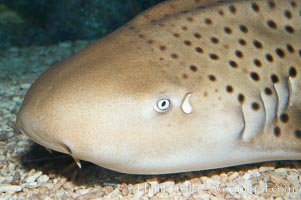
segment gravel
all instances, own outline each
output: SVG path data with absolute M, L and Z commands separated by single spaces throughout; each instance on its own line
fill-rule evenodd
M 284 161 L 254 164 L 221 169 L 164 175 L 157 175 L 147 176 L 123 174 L 105 169 L 84 161 L 80 170 L 69 156 L 55 152 L 51 154 L 42 147 L 30 141 L 27 136 L 20 134 L 11 127 L 27 90 L 35 79 L 52 64 L 72 54 L 91 42 L 85 41 L 61 43 L 57 45 L 46 47 L 31 47 L 23 48 L 11 47 L 0 55 L 0 184 L 0 199 L 74 199 L 78 200 L 85 199 L 200 199 L 204 200 L 227 199 L 277 199 L 301 199 L 301 161 Z

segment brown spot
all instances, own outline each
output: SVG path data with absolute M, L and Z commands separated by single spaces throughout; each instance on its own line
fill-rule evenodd
M 232 93 L 233 91 L 233 87 L 229 85 L 226 86 L 226 90 L 228 93 Z
M 183 26 L 181 27 L 183 31 L 187 31 L 188 30 L 187 26 Z
M 212 20 L 208 18 L 205 18 L 204 22 L 208 25 L 211 25 L 212 24 Z
M 149 44 L 153 44 L 155 42 L 153 40 L 149 40 L 147 41 Z
M 299 49 L 298 54 L 299 52 L 299 57 L 301 57 L 301 49 Z M 301 15 L 301 14 L 300 13 L 300 15 Z
M 185 40 L 184 43 L 185 45 L 190 46 L 191 46 L 192 42 L 191 44 L 191 41 Z
M 187 74 L 183 74 L 183 76 L 181 76 L 185 79 L 188 79 L 188 75 Z
M 223 10 L 219 10 L 218 13 L 219 15 L 224 16 L 224 11 Z
M 278 126 L 274 128 L 274 134 L 277 138 L 278 137 L 281 135 L 281 130 Z
M 200 37 L 202 36 L 198 33 L 194 33 L 194 37 L 198 39 L 202 38 Z
M 295 69 L 292 65 L 289 70 L 289 76 L 295 78 L 297 76 L 297 72 L 296 67 Z
M 216 44 L 220 42 L 219 41 L 216 37 L 211 37 L 211 42 Z
M 279 79 L 277 75 L 273 74 L 272 76 L 271 74 L 271 81 L 274 83 L 278 83 L 279 81 Z
M 271 96 L 273 92 L 272 91 L 270 88 L 266 87 L 264 91 L 266 95 L 270 96 L 270 94 Z
M 199 47 L 196 47 L 195 50 L 199 53 L 203 53 L 203 49 Z
M 228 34 L 231 34 L 232 32 L 231 28 L 227 27 L 224 27 L 224 32 Z
M 181 35 L 178 33 L 174 33 L 173 36 L 175 37 L 179 37 Z
M 289 120 L 289 116 L 288 115 L 284 113 L 285 114 L 281 114 L 280 116 L 280 120 L 284 123 L 287 123 Z
M 272 63 L 274 59 L 272 55 L 270 54 L 266 54 L 266 56 L 265 56 L 267 61 Z
M 229 11 L 233 14 L 235 14 L 237 10 L 235 6 L 234 5 L 230 5 L 229 7 Z
M 260 79 L 259 75 L 255 72 L 251 72 L 250 74 L 251 78 L 255 81 L 259 81 Z
M 256 48 L 261 49 L 263 47 L 262 43 L 256 40 L 255 41 L 254 39 L 253 44 Z
M 160 57 L 159 60 L 162 61 L 165 59 L 162 57 Z
M 288 52 L 292 53 L 296 52 L 295 51 L 292 45 L 288 44 L 286 45 Z
M 288 25 L 287 26 L 286 24 L 285 29 L 288 33 L 293 34 L 295 31 L 293 27 Z
M 290 6 L 294 8 L 297 7 L 297 3 L 295 1 L 291 1 L 290 5 L 292 5 Z
M 262 66 L 262 64 L 260 60 L 256 59 L 253 60 L 255 61 L 253 61 L 255 65 L 255 66 L 260 67 Z
M 238 58 L 242 58 L 243 57 L 243 53 L 241 51 L 237 50 L 236 49 L 235 54 Z
M 234 68 L 237 68 L 238 66 L 236 62 L 232 60 L 230 60 L 229 63 L 230 66 Z
M 268 20 L 267 23 L 268 26 L 273 29 L 277 29 L 277 24 L 272 20 Z
M 252 109 L 256 111 L 260 109 L 260 105 L 256 102 L 253 102 L 251 105 Z
M 178 55 L 176 53 L 172 53 L 171 56 L 173 59 L 177 59 L 178 57 Z
M 293 18 L 292 17 L 292 15 L 290 11 L 289 10 L 285 10 L 284 12 L 284 16 L 289 19 Z
M 213 60 L 218 60 L 219 59 L 218 55 L 214 54 L 209 54 L 209 57 Z
M 247 45 L 246 44 L 246 41 L 243 39 L 239 39 L 239 44 L 243 46 Z
M 241 32 L 246 33 L 248 32 L 248 28 L 244 25 L 240 25 L 239 28 L 241 31 Z
M 190 70 L 194 72 L 198 71 L 197 70 L 197 67 L 194 65 L 190 65 Z
M 279 48 L 278 47 L 275 51 L 277 55 L 281 58 L 284 58 L 285 56 L 285 54 L 283 50 Z
M 273 0 L 269 0 L 268 3 L 269 8 L 271 9 L 275 8 L 275 2 Z
M 139 34 L 140 39 L 141 38 L 145 38 L 146 37 L 142 34 Z
M 238 101 L 242 104 L 245 100 L 245 98 L 243 94 L 239 94 L 238 97 Z
M 260 8 L 257 3 L 254 2 L 254 4 L 253 2 L 251 6 L 253 11 L 255 12 L 259 12 Z
M 295 130 L 295 137 L 299 139 L 301 138 L 301 130 Z
M 216 77 L 213 75 L 209 75 L 208 77 L 210 81 L 216 81 Z
M 193 22 L 194 21 L 193 17 L 189 17 L 186 19 L 190 22 Z
M 208 96 L 208 92 L 205 91 L 204 93 L 204 97 L 207 97 Z
M 166 50 L 166 46 L 161 45 L 159 48 L 159 49 L 163 51 Z

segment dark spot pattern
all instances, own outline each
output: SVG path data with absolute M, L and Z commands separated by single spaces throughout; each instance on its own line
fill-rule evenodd
M 248 32 L 248 28 L 244 25 L 240 25 L 239 28 L 241 32 L 246 33 Z
M 254 40 L 253 43 L 254 46 L 259 49 L 262 49 L 263 47 L 262 43 L 256 40 Z
M 269 0 L 268 3 L 268 5 L 270 9 L 274 9 L 275 7 L 276 6 L 274 1 L 273 0 Z
M 190 46 L 191 46 L 192 43 L 190 42 L 192 41 L 186 40 L 184 42 L 185 45 Z
M 235 6 L 234 5 L 230 5 L 229 7 L 229 11 L 233 14 L 235 14 L 237 10 Z
M 210 81 L 216 81 L 216 77 L 213 75 L 209 75 L 208 77 Z
M 268 20 L 267 23 L 268 27 L 270 27 L 272 29 L 277 29 L 277 24 L 272 20 Z
M 284 12 L 284 16 L 288 19 L 291 19 L 292 18 L 292 14 L 289 10 L 285 10 Z
M 275 50 L 275 51 L 277 55 L 281 58 L 284 58 L 285 57 L 285 53 L 282 49 L 278 48 Z
M 233 87 L 229 85 L 226 86 L 226 90 L 228 93 L 232 93 L 233 91 Z
M 232 33 L 232 29 L 228 27 L 224 27 L 224 32 L 228 34 L 231 34 Z
M 251 72 L 250 75 L 251 78 L 255 81 L 259 81 L 260 79 L 259 75 L 255 72 Z
M 254 2 L 254 4 L 253 2 L 251 6 L 253 11 L 257 13 L 259 12 L 260 8 L 256 2 Z
M 271 63 L 275 60 L 274 59 L 272 55 L 268 53 L 269 54 L 265 54 L 267 55 L 265 56 L 267 61 Z
M 200 37 L 202 36 L 198 33 L 194 33 L 194 37 L 198 39 L 202 38 Z
M 194 72 L 198 71 L 197 70 L 197 67 L 194 65 L 190 65 L 190 70 Z
M 244 95 L 243 94 L 239 94 L 238 96 L 238 100 L 241 104 L 244 103 L 245 99 Z
M 238 65 L 235 61 L 231 60 L 230 59 L 229 64 L 230 66 L 234 68 L 237 68 L 238 66 Z
M 212 53 L 208 55 L 210 56 L 209 57 L 213 60 L 218 60 L 219 59 L 218 55 Z
M 295 67 L 291 66 L 289 69 L 289 76 L 295 78 L 297 75 L 297 71 Z
M 206 23 L 204 24 L 211 25 L 212 24 L 212 20 L 208 18 L 205 18 L 204 22 Z
M 256 59 L 254 59 L 253 62 L 255 65 L 255 66 L 260 67 L 262 66 L 262 64 L 260 60 Z
M 176 53 L 172 53 L 171 56 L 173 59 L 177 59 L 178 57 L 178 55 Z
M 265 94 L 269 96 L 271 96 L 273 94 L 272 90 L 268 87 L 267 86 L 264 90 Z
M 215 37 L 211 37 L 211 42 L 215 44 L 219 43 L 219 40 Z
M 278 83 L 279 81 L 279 79 L 277 75 L 273 74 L 271 76 L 271 81 L 274 83 Z
M 295 51 L 293 46 L 289 44 L 287 44 L 286 47 L 287 47 L 287 51 L 291 53 L 294 53 Z
M 289 120 L 289 116 L 286 114 L 284 113 L 280 115 L 280 119 L 283 123 L 287 123 Z
M 204 52 L 202 48 L 201 47 L 197 47 L 195 48 L 196 52 L 201 53 L 203 53 Z
M 246 42 L 244 39 L 239 39 L 239 44 L 243 46 L 246 46 L 247 43 Z
M 278 126 L 274 128 L 274 134 L 277 138 L 278 137 L 281 135 L 281 130 Z
M 293 27 L 289 25 L 286 25 L 285 28 L 286 32 L 291 34 L 295 33 L 295 31 Z
M 236 49 L 235 54 L 238 58 L 242 58 L 243 57 L 243 53 L 239 50 L 237 50 Z
M 253 102 L 251 105 L 251 106 L 254 111 L 258 111 L 260 109 L 260 105 L 256 102 Z
M 296 138 L 301 139 L 301 130 L 295 130 L 295 136 Z

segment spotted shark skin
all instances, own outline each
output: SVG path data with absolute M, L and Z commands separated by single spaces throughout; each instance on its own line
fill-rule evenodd
M 261 1 L 243 0 L 239 1 L 197 0 L 171 0 L 158 5 L 144 12 L 123 27 L 48 70 L 33 84 L 26 96 L 16 121 L 17 127 L 34 141 L 48 148 L 69 154 L 77 161 L 86 160 L 107 168 L 122 172 L 136 174 L 153 174 L 170 173 L 218 168 L 242 164 L 274 160 L 297 160 L 301 159 L 301 12 L 301 0 L 269 0 Z

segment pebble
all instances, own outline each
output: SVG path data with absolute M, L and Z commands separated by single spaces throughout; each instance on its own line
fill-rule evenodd
M 30 176 L 26 179 L 26 183 L 31 183 L 37 180 L 37 178 L 39 178 L 42 174 L 42 172 L 40 171 Z
M 18 192 L 22 191 L 23 187 L 22 186 L 14 185 L 4 184 L 0 184 L 0 193 L 4 193 L 11 192 L 9 193 L 14 192 L 12 193 L 17 192 Z
M 38 177 L 37 182 L 40 184 L 46 183 L 49 179 L 50 178 L 46 175 L 41 175 L 43 176 Z

